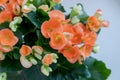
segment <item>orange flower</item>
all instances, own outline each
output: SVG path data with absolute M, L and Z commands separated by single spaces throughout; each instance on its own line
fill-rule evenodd
M 14 46 L 18 41 L 18 39 L 11 30 L 7 29 L 3 29 L 1 30 L 0 31 L 0 43 L 1 45 Z
M 57 31 L 62 31 L 62 27 L 60 22 L 54 19 L 50 19 L 49 21 L 45 21 L 42 25 L 41 27 L 41 31 L 43 35 L 45 38 L 49 38 L 51 36 L 52 32 Z
M 20 12 L 20 7 L 17 1 L 18 0 L 10 0 L 9 3 L 7 3 L 5 7 L 7 7 L 4 9 L 8 11 L 12 14 L 13 18 L 14 16 L 19 14 Z
M 64 25 L 63 26 L 63 32 L 75 33 L 74 32 L 72 24 L 66 24 Z
M 22 5 L 25 0 L 17 0 L 18 4 L 21 5 Z
M 20 54 L 23 56 L 27 56 L 31 54 L 32 53 L 32 49 L 28 46 L 26 45 L 22 45 L 21 49 L 20 50 Z
M 64 57 L 68 58 L 66 59 L 71 63 L 75 63 L 78 59 L 79 61 L 79 58 L 81 54 L 81 53 L 78 47 L 76 46 L 72 46 L 71 44 L 67 44 L 61 51 L 61 52 L 64 56 Z
M 84 33 L 83 26 L 84 28 L 83 24 L 79 23 L 73 26 L 74 30 L 74 35 L 71 41 L 73 45 L 74 44 L 80 44 L 82 42 L 82 38 L 84 35 Z
M 71 40 L 73 37 L 74 29 L 73 31 L 73 26 L 70 24 L 66 24 L 64 25 L 63 26 L 63 33 L 65 36 L 67 40 Z
M 0 0 L 0 6 L 6 3 L 8 0 Z
M 95 44 L 95 42 L 97 38 L 97 34 L 96 33 L 92 31 L 93 32 L 90 32 L 84 36 L 83 41 L 85 44 L 85 45 L 94 46 Z
M 12 21 L 12 15 L 9 11 L 5 10 L 1 12 L 0 15 L 0 23 L 2 23 L 8 21 Z
M 60 1 L 62 0 L 53 0 L 53 2 L 58 3 L 62 2 Z
M 60 21 L 65 20 L 65 16 L 61 11 L 57 10 L 53 10 L 49 12 L 49 17 L 52 18 L 56 19 Z
M 92 16 L 88 18 L 87 22 L 86 27 L 92 31 L 95 31 L 96 32 L 100 29 L 101 25 L 101 24 L 96 16 Z
M 83 54 L 85 58 L 90 56 L 91 51 L 92 53 L 92 49 L 93 47 L 92 46 L 84 45 L 81 47 L 80 48 L 80 49 Z
M 50 40 L 50 45 L 53 49 L 57 49 L 60 50 L 66 45 L 67 41 L 65 37 L 62 33 L 58 32 L 55 32 L 51 35 Z
M 46 65 L 48 65 L 52 64 L 53 61 L 52 56 L 51 54 L 46 54 L 42 60 L 42 63 Z

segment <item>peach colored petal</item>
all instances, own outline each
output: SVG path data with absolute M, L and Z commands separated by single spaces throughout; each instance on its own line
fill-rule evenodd
M 11 30 L 7 29 L 3 29 L 1 30 L 0 31 L 0 43 L 3 45 L 14 46 L 18 41 L 18 39 Z
M 59 50 L 63 48 L 67 43 L 65 36 L 61 33 L 59 32 L 55 32 L 51 35 L 50 40 L 50 46 L 54 49 L 58 49 Z
M 95 44 L 95 42 L 97 38 L 97 34 L 96 33 L 92 31 L 93 32 L 89 32 L 85 37 L 84 35 L 83 42 L 86 44 L 84 45 L 94 46 Z
M 53 0 L 53 2 L 58 3 L 62 2 L 60 1 L 62 0 Z
M 20 54 L 23 56 L 27 56 L 31 54 L 32 53 L 32 49 L 28 46 L 26 45 L 22 45 L 22 47 L 20 49 Z
M 12 21 L 12 15 L 9 11 L 5 10 L 1 12 L 0 15 L 0 23 L 1 23 L 8 21 Z M 7 15 L 7 16 L 6 17 L 6 15 Z
M 8 0 L 0 0 L 0 6 L 6 3 Z
M 99 21 L 96 16 L 92 16 L 88 18 L 86 25 L 86 27 L 92 31 L 95 31 L 96 32 L 100 29 L 101 25 Z
M 20 61 L 23 67 L 28 68 L 30 68 L 32 65 L 32 63 L 28 60 L 24 57 L 26 56 L 21 56 L 20 59 Z
M 5 52 L 9 52 L 13 49 L 12 48 L 11 46 L 6 46 L 0 45 L 0 51 Z
M 52 32 L 57 31 L 61 32 L 60 31 L 62 32 L 62 28 L 61 24 L 58 20 L 52 19 L 48 20 L 50 21 L 46 21 L 42 24 L 41 29 L 42 34 L 45 38 L 49 38 L 51 36 Z
M 63 14 L 64 13 L 59 10 L 53 10 L 49 12 L 49 16 L 52 20 L 52 18 L 62 21 L 63 20 L 65 20 L 65 15 Z
M 41 55 L 43 51 L 43 48 L 40 46 L 33 46 L 32 49 L 35 53 L 37 53 Z
M 83 54 L 84 54 L 85 58 L 90 56 L 91 52 L 92 52 L 92 48 L 94 48 L 92 46 L 84 45 L 80 48 L 80 49 Z
M 74 33 L 72 34 L 74 35 L 72 39 L 71 40 L 72 44 L 80 44 L 82 42 L 82 38 L 84 35 L 84 27 L 82 23 L 79 23 L 73 26 Z
M 18 4 L 21 5 L 23 4 L 24 0 L 17 0 Z
M 42 63 L 46 65 L 48 65 L 52 64 L 53 61 L 52 56 L 51 54 L 46 54 L 42 60 Z
M 67 59 L 70 63 L 74 63 L 78 60 L 80 55 L 81 55 L 81 53 L 78 47 L 76 46 L 72 46 L 71 44 L 67 44 L 61 51 L 61 52 L 64 56 L 64 57 L 68 58 Z

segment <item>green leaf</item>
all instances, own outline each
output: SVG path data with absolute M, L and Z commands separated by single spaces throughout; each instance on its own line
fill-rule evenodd
M 31 32 L 31 33 L 26 34 L 24 37 L 25 44 L 31 46 L 35 45 L 36 40 L 37 42 L 37 37 L 36 33 Z
M 37 11 L 35 12 L 31 12 L 26 15 L 24 15 L 30 22 L 31 23 L 35 26 L 36 29 L 37 27 L 39 29 L 42 23 L 47 20 L 49 19 L 49 17 L 47 13 L 41 9 L 37 9 Z M 25 22 L 24 20 L 23 22 Z M 27 21 L 26 23 L 28 23 Z M 29 27 L 30 27 L 30 26 L 29 25 Z M 33 29 L 34 29 L 34 28 L 33 28 Z
M 110 74 L 111 72 L 111 70 L 107 68 L 103 62 L 101 61 L 99 61 L 91 57 L 89 57 L 89 59 L 88 57 L 84 63 L 86 65 L 87 65 L 89 70 L 91 74 L 91 78 L 87 79 L 90 80 L 106 80 Z
M 24 76 L 25 80 L 49 80 L 47 76 L 46 76 L 40 72 L 40 67 L 38 66 L 32 66 L 31 68 L 27 69 L 23 69 L 22 73 Z
M 24 76 L 22 75 L 21 71 L 18 71 L 14 72 L 8 72 L 7 75 L 7 80 L 24 80 Z
M 20 24 L 20 28 L 19 26 L 16 32 L 21 32 L 17 34 L 20 34 L 20 36 L 27 34 L 31 32 L 34 32 L 36 28 L 33 24 L 34 23 L 30 23 L 32 22 L 27 18 L 25 17 L 21 18 L 23 19 L 22 23 Z
M 20 60 L 11 59 L 8 57 L 6 57 L 6 59 L 0 62 L 0 72 L 14 72 L 18 71 L 22 69 L 22 67 L 19 61 Z
M 63 12 L 65 12 L 65 11 L 64 7 L 60 4 L 55 5 L 53 8 L 55 10 L 59 10 Z
M 18 47 L 14 47 L 13 51 L 12 51 L 14 59 L 19 60 L 20 58 L 19 48 Z
M 0 25 L 0 29 L 7 28 L 9 28 L 9 22 L 5 22 L 1 24 Z

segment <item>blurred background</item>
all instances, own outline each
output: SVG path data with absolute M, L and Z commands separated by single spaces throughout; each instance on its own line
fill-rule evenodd
M 85 9 L 85 10 L 88 14 L 89 15 L 93 15 L 96 10 L 98 9 L 102 9 L 103 13 L 103 14 L 102 18 L 106 19 L 110 21 L 110 25 L 109 28 L 102 28 L 101 32 L 98 37 L 97 43 L 100 47 L 100 52 L 97 54 L 92 54 L 92 56 L 96 57 L 96 58 L 105 62 L 108 68 L 110 68 L 112 70 L 112 74 L 110 76 L 107 80 L 120 80 L 120 25 L 119 27 L 120 19 L 120 0 L 63 0 L 62 4 L 65 6 L 65 10 L 68 12 L 66 13 L 70 12 L 70 7 L 71 7 L 76 4 L 78 3 L 82 3 Z

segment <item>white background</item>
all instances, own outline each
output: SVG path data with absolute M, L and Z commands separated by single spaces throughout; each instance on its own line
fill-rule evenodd
M 108 79 L 109 80 L 120 80 L 120 0 L 63 0 L 62 4 L 64 5 L 67 12 L 71 11 L 70 10 L 70 6 L 71 7 L 77 3 L 82 3 L 84 7 L 86 12 L 90 15 L 93 15 L 96 10 L 98 9 L 102 9 L 103 13 L 103 18 L 108 20 L 110 21 L 110 25 L 109 28 L 102 28 L 102 30 L 99 36 L 98 37 L 97 43 L 99 44 L 101 48 L 99 53 L 97 54 L 92 54 L 92 56 L 94 56 L 100 60 L 104 61 L 106 63 L 107 67 L 109 67 L 112 71 L 112 73 Z

